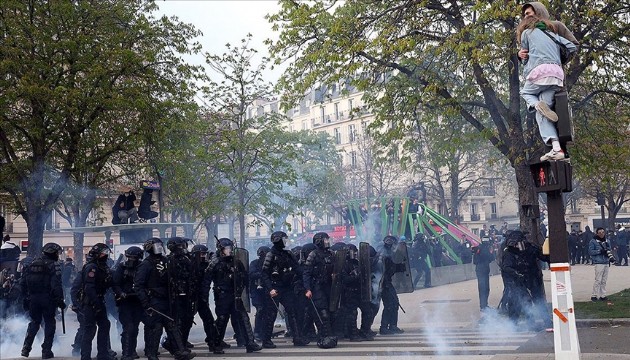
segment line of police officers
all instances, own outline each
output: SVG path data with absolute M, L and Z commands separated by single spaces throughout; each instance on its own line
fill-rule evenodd
M 188 339 L 196 313 L 202 320 L 209 351 L 221 355 L 230 345 L 223 340 L 230 320 L 238 345 L 245 347 L 247 353 L 276 347 L 272 340 L 274 325 L 278 312 L 286 321 L 287 328 L 295 346 L 305 346 L 314 340 L 320 348 L 336 347 L 338 337 L 346 337 L 351 341 L 373 340 L 375 333 L 371 328 L 382 299 L 384 308 L 380 330 L 380 334 L 395 334 L 404 332 L 397 326 L 399 301 L 391 279 L 395 273 L 405 271 L 405 263 L 394 263 L 395 236 L 386 236 L 380 253 L 366 243 L 362 243 L 363 262 L 359 262 L 359 251 L 355 245 L 335 244 L 332 248 L 329 236 L 324 231 L 314 235 L 312 244 L 287 250 L 288 235 L 278 230 L 271 235 L 272 247 L 260 247 L 257 252 L 258 258 L 248 264 L 247 250 L 236 248 L 228 238 L 217 239 L 217 253 L 210 253 L 206 245 L 195 245 L 189 254 L 187 240 L 179 237 L 168 239 L 166 246 L 170 252 L 167 257 L 161 238 L 150 238 L 141 247 L 133 246 L 125 250 L 125 260 L 112 270 L 108 265 L 110 250 L 104 243 L 95 244 L 89 252 L 87 262 L 72 284 L 71 293 L 71 308 L 77 315 L 79 326 L 73 346 L 73 354 L 84 360 L 91 359 L 93 338 L 97 337 L 97 360 L 113 360 L 116 354 L 112 351 L 109 336 L 110 324 L 105 303 L 106 294 L 111 287 L 115 296 L 121 328 L 122 360 L 139 359 L 136 349 L 140 322 L 144 324 L 144 354 L 150 360 L 156 360 L 163 330 L 167 335 L 161 345 L 178 360 L 187 360 L 196 356 Z M 31 319 L 22 349 L 22 356 L 28 357 L 43 319 L 45 336 L 42 346 L 43 359 L 53 358 L 52 346 L 56 324 L 55 317 L 58 307 L 63 312 L 66 307 L 61 282 L 60 256 L 62 249 L 58 244 L 48 243 L 43 247 L 42 254 L 25 266 L 20 282 L 25 306 Z M 257 308 L 253 330 L 249 319 L 250 291 L 252 304 Z M 209 291 L 213 289 L 216 320 L 209 307 Z M 358 309 L 361 309 L 361 324 L 357 327 Z

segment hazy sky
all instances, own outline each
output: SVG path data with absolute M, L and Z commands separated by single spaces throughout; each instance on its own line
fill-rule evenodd
M 264 0 L 255 1 L 235 0 L 168 0 L 156 2 L 160 9 L 159 14 L 164 14 L 168 16 L 176 16 L 185 23 L 190 23 L 203 32 L 203 36 L 198 39 L 205 51 L 219 55 L 225 52 L 225 44 L 229 43 L 233 45 L 240 44 L 240 40 L 246 37 L 249 32 L 254 36 L 249 46 L 258 50 L 261 56 L 268 55 L 267 49 L 263 42 L 267 38 L 275 39 L 278 35 L 271 30 L 271 24 L 264 18 L 266 14 L 275 13 L 280 8 L 276 1 Z M 280 75 L 281 70 L 277 69 L 265 76 L 270 81 L 275 81 Z M 202 55 L 189 60 L 196 64 L 203 64 L 204 60 Z

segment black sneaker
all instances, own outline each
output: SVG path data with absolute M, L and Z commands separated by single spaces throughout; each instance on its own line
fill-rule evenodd
M 221 347 L 225 349 L 226 348 L 230 348 L 231 346 L 231 345 L 224 341 L 221 342 Z
M 390 329 L 384 328 L 380 328 L 379 331 L 380 335 L 389 335 L 394 334 Z
M 43 351 L 42 354 L 42 359 L 49 359 L 54 358 L 54 353 L 51 351 Z
M 404 330 L 401 329 L 396 326 L 392 327 L 390 327 L 389 330 L 392 334 L 400 334 L 404 333 Z
M 304 338 L 294 338 L 293 341 L 293 345 L 296 346 L 307 346 L 310 342 L 310 341 Z
M 29 349 L 25 347 L 23 347 L 21 351 L 21 356 L 26 357 L 28 357 L 30 352 L 30 349 Z
M 267 340 L 262 342 L 262 348 L 268 349 L 272 349 L 277 347 L 271 340 Z
M 591 301 L 596 302 L 597 301 L 597 297 L 596 296 L 592 296 L 591 299 Z
M 601 296 L 600 301 L 606 301 L 609 299 L 605 296 L 603 297 L 602 298 Z

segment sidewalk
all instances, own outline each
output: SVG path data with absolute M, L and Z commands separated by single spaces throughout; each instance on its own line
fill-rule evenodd
M 399 294 L 401 306 L 405 309 L 406 314 L 399 312 L 399 322 L 402 328 L 407 324 L 416 326 L 426 324 L 439 327 L 446 326 L 460 326 L 478 324 L 480 319 L 478 292 L 476 279 L 462 282 L 428 288 L 417 289 L 412 294 Z M 576 265 L 571 267 L 571 281 L 574 302 L 581 301 L 590 301 L 591 292 L 594 276 L 594 268 L 590 265 Z M 609 294 L 615 293 L 630 287 L 630 267 L 611 266 L 607 284 L 607 290 Z M 496 308 L 502 296 L 503 285 L 501 276 L 491 276 L 490 285 L 489 307 Z M 630 325 L 630 318 L 618 319 L 577 320 L 577 326 L 626 325 Z M 551 303 L 550 270 L 543 270 L 543 276 L 547 300 Z M 375 326 L 380 323 L 380 313 L 375 320 Z

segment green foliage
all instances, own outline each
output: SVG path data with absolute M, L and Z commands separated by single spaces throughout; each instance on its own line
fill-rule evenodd
M 183 62 L 180 54 L 197 52 L 200 46 L 190 41 L 200 33 L 191 26 L 165 18 L 156 19 L 151 14 L 157 7 L 149 0 L 115 1 L 28 1 L 7 0 L 0 3 L 0 71 L 3 75 L 0 79 L 0 143 L 3 157 L 0 182 L 3 190 L 12 195 L 16 209 L 27 221 L 33 254 L 41 247 L 43 223 L 71 179 L 76 173 L 88 173 L 95 177 L 116 165 L 111 162 L 116 154 L 130 152 L 143 145 L 140 141 L 162 120 L 189 107 L 194 89 L 192 81 L 198 76 L 198 69 Z
M 365 91 L 363 99 L 377 116 L 371 128 L 385 144 L 408 136 L 420 108 L 430 108 L 441 118 L 456 116 L 475 130 L 483 138 L 488 140 L 509 162 L 516 171 L 520 203 L 536 203 L 532 180 L 526 164 L 540 155 L 535 147 L 540 142 L 535 123 L 526 119 L 521 109 L 519 67 L 514 31 L 520 16 L 521 1 L 444 2 L 440 1 L 382 1 L 372 0 L 299 2 L 284 0 L 280 12 L 269 17 L 280 33 L 278 41 L 270 45 L 277 62 L 295 58 L 279 82 L 288 103 L 293 103 L 317 83 L 332 83 L 349 78 L 359 90 Z M 606 2 L 588 0 L 579 2 L 552 2 L 548 8 L 550 14 L 566 23 L 581 44 L 580 51 L 567 68 L 566 86 L 578 104 L 595 96 L 613 93 L 629 99 L 629 67 L 627 34 L 630 30 L 627 7 L 622 0 Z M 522 219 L 522 226 L 532 223 Z

